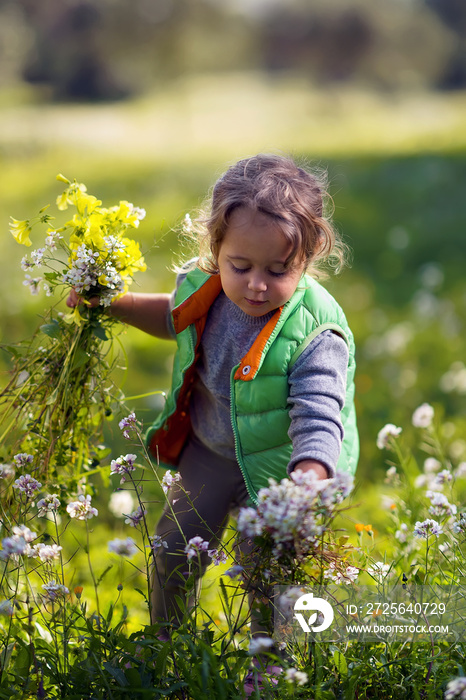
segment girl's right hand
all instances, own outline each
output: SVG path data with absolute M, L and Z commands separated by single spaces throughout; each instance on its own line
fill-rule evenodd
M 78 294 L 74 288 L 72 288 L 66 300 L 66 305 L 71 308 L 74 308 L 80 304 L 84 303 L 83 297 Z M 97 307 L 99 304 L 99 296 L 95 296 L 86 301 L 86 304 L 93 308 Z

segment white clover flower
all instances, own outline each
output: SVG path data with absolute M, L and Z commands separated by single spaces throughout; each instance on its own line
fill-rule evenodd
M 187 559 L 190 560 L 196 556 L 203 552 L 207 552 L 209 548 L 209 543 L 203 539 L 199 536 L 194 536 L 196 537 L 190 539 L 185 547 L 184 551 L 187 555 Z
M 458 677 L 453 679 L 448 682 L 444 696 L 444 700 L 466 700 L 466 677 Z
M 379 561 L 380 562 L 375 562 L 372 566 L 368 567 L 367 571 L 373 578 L 378 579 L 385 578 L 388 574 L 390 570 L 390 564 L 386 563 Z
M 392 439 L 394 439 L 402 432 L 402 428 L 394 425 L 395 424 L 388 423 L 380 430 L 377 436 L 377 448 L 382 449 L 389 448 L 391 443 Z
M 170 470 L 167 470 L 164 475 L 161 481 L 162 489 L 166 495 L 173 485 L 181 480 L 181 474 L 178 472 L 174 473 Z
M 62 598 L 66 597 L 69 593 L 69 589 L 65 586 L 56 582 L 55 579 L 51 581 L 42 585 L 42 587 L 45 593 L 45 597 L 52 601 Z
M 115 517 L 123 517 L 134 510 L 134 499 L 132 493 L 127 490 L 117 490 L 111 494 L 109 501 L 109 509 Z
M 414 531 L 414 535 L 417 537 L 422 538 L 427 540 L 431 535 L 437 537 L 444 532 L 440 524 L 436 521 L 432 519 L 427 519 L 423 522 L 417 521 L 415 524 Z
M 299 686 L 304 686 L 308 681 L 308 675 L 304 672 L 299 671 L 295 668 L 288 668 L 285 673 L 285 680 L 290 683 L 295 683 Z
M 55 544 L 51 545 L 47 545 L 42 543 L 37 543 L 32 549 L 33 551 L 32 556 L 37 557 L 41 560 L 42 564 L 60 559 L 60 553 L 63 547 Z
M 414 412 L 412 416 L 412 423 L 414 427 L 421 428 L 426 428 L 430 426 L 432 422 L 434 415 L 434 410 L 432 406 L 426 403 L 422 403 Z
M 136 544 L 134 540 L 130 537 L 123 539 L 119 539 L 117 538 L 108 542 L 108 551 L 115 554 L 129 558 L 133 556 L 137 553 L 138 549 Z
M 208 553 L 208 555 L 212 560 L 213 564 L 216 566 L 227 562 L 227 556 L 226 554 L 223 550 L 213 549 L 209 549 L 207 553 Z
M 58 497 L 54 494 L 47 494 L 43 499 L 39 500 L 37 504 L 38 512 L 38 517 L 44 517 L 50 513 L 56 513 L 60 505 L 60 501 Z
M 240 509 L 237 524 L 238 530 L 247 537 L 254 537 L 261 534 L 263 529 L 263 523 L 256 509 L 251 507 L 245 507 Z
M 466 477 L 466 462 L 462 462 L 458 464 L 458 466 L 455 471 L 455 477 L 465 479 Z
M 30 474 L 23 475 L 14 481 L 13 488 L 17 489 L 21 493 L 25 495 L 29 499 L 34 497 L 35 493 L 41 488 L 42 484 L 30 475 Z
M 66 509 L 71 518 L 75 518 L 79 520 L 86 520 L 98 515 L 98 510 L 91 506 L 91 496 L 89 495 L 85 496 L 80 494 L 77 501 L 71 502 L 67 505 Z
M 135 462 L 137 458 L 137 456 L 133 454 L 128 454 L 111 461 L 111 475 L 117 474 L 121 476 L 120 484 L 125 483 L 127 475 L 136 470 Z
M 57 250 L 57 242 L 62 239 L 62 236 L 56 231 L 48 231 L 48 234 L 45 239 L 45 244 L 47 248 L 51 251 L 53 251 Z
M 252 656 L 256 655 L 270 651 L 274 644 L 274 640 L 269 637 L 261 635 L 253 638 L 250 642 L 249 647 L 248 653 Z

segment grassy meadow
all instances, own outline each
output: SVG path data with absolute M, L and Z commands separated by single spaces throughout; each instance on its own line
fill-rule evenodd
M 30 91 L 0 95 L 0 219 L 4 231 L 0 241 L 0 343 L 11 344 L 29 336 L 40 322 L 40 315 L 51 301 L 43 295 L 33 298 L 24 286 L 20 261 L 25 251 L 16 244 L 8 232 L 8 216 L 26 220 L 61 193 L 54 176 L 60 172 L 85 184 L 108 207 L 125 198 L 148 212 L 137 233 L 149 270 L 136 276 L 140 291 L 171 291 L 173 280 L 172 265 L 192 252 L 176 233 L 185 214 L 197 208 L 216 178 L 231 161 L 259 151 L 285 152 L 329 170 L 329 189 L 334 202 L 334 220 L 352 250 L 351 264 L 337 277 L 325 282 L 345 309 L 358 346 L 357 404 L 362 446 L 354 504 L 342 525 L 356 542 L 354 522 L 373 524 L 375 552 L 388 552 L 385 531 L 388 516 L 381 503 L 387 455 L 376 448 L 376 433 L 388 422 L 404 427 L 407 445 L 415 445 L 409 429 L 412 412 L 423 402 L 431 403 L 452 437 L 450 458 L 456 463 L 466 460 L 465 361 L 466 283 L 464 273 L 464 232 L 466 228 L 466 94 L 376 95 L 346 88 L 319 92 L 298 80 L 266 81 L 257 76 L 201 77 L 179 82 L 160 94 L 113 105 L 46 104 Z M 122 356 L 116 379 L 128 397 L 168 388 L 173 345 L 125 328 L 119 336 L 127 356 Z M 108 511 L 108 500 L 117 483 L 97 479 L 100 520 L 94 526 L 91 548 L 98 562 L 110 536 L 127 536 L 127 528 Z M 117 562 L 103 580 L 103 602 L 114 599 L 117 582 L 129 582 L 122 595 L 130 610 L 130 626 L 145 616 L 132 567 L 127 563 L 123 572 Z M 128 404 L 147 425 L 161 403 L 159 394 L 145 399 L 128 399 Z M 106 434 L 114 458 L 128 449 L 112 422 Z M 159 511 L 160 489 L 149 482 L 144 486 L 154 504 L 148 516 L 154 524 Z M 83 551 L 74 558 L 75 581 L 86 586 Z M 215 610 L 215 588 L 210 585 L 218 570 L 205 582 L 206 596 Z M 2 373 L 9 367 L 5 353 L 0 356 Z M 420 464 L 425 456 L 416 448 Z

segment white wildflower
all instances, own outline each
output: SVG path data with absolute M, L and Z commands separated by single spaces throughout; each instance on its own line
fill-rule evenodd
M 153 553 L 156 554 L 158 550 L 163 548 L 168 549 L 168 545 L 166 541 L 162 540 L 162 536 L 156 535 L 154 536 L 149 537 L 150 545 L 149 545 Z
M 226 563 L 227 559 L 227 555 L 226 554 L 223 550 L 213 549 L 209 549 L 207 553 L 208 553 L 208 555 L 212 560 L 213 564 L 216 566 L 220 564 Z
M 132 412 L 126 417 L 119 421 L 119 427 L 122 432 L 125 439 L 131 439 L 131 433 L 137 431 L 139 425 L 134 412 Z
M 455 471 L 455 477 L 458 478 L 466 479 L 466 462 L 462 462 L 458 464 L 458 466 Z
M 145 510 L 143 506 L 138 506 L 138 508 L 128 515 L 125 520 L 125 524 L 127 524 L 132 527 L 136 527 L 144 520 Z
M 295 668 L 288 668 L 285 673 L 285 680 L 290 683 L 295 683 L 299 686 L 304 686 L 308 681 L 308 675 L 304 672 L 299 671 Z
M 13 466 L 9 464 L 3 464 L 0 464 L 0 479 L 6 479 L 10 478 L 14 475 L 15 471 Z
M 184 551 L 187 555 L 187 559 L 190 560 L 203 552 L 207 552 L 209 548 L 209 543 L 204 540 L 199 536 L 190 539 L 185 547 Z
M 30 543 L 37 538 L 37 533 L 30 530 L 30 528 L 25 525 L 20 525 L 16 526 L 13 526 L 12 530 L 13 536 L 20 537 L 24 539 L 26 543 Z
M 423 522 L 417 521 L 415 524 L 414 531 L 414 535 L 417 537 L 422 538 L 427 540 L 431 535 L 437 537 L 444 532 L 440 524 L 436 521 L 432 519 L 427 519 Z
M 161 481 L 162 489 L 166 495 L 173 485 L 181 480 L 181 474 L 178 472 L 174 473 L 170 470 L 167 470 L 164 475 Z
M 51 581 L 42 585 L 42 587 L 45 593 L 44 597 L 48 598 L 52 602 L 64 597 L 69 594 L 69 589 L 65 586 L 56 582 L 55 579 Z
M 432 422 L 434 415 L 434 410 L 432 406 L 426 403 L 424 403 L 417 408 L 414 412 L 412 416 L 412 423 L 414 427 L 421 428 L 426 428 L 430 426 Z
M 453 679 L 448 682 L 444 696 L 444 700 L 466 700 L 466 677 L 458 677 Z
M 130 537 L 123 539 L 119 539 L 117 538 L 108 542 L 108 551 L 115 554 L 129 558 L 135 555 L 138 550 L 137 546 L 134 540 Z
M 56 512 L 60 506 L 60 501 L 58 497 L 54 494 L 47 494 L 43 499 L 39 500 L 37 504 L 38 512 L 38 517 L 43 517 L 50 513 L 56 513 Z
M 132 493 L 126 490 L 118 490 L 111 494 L 109 502 L 109 509 L 115 517 L 122 517 L 127 514 L 130 513 L 134 510 L 134 499 Z
M 35 545 L 34 544 L 32 556 L 37 557 L 41 560 L 42 564 L 60 559 L 60 553 L 63 547 L 55 544 L 51 545 L 47 545 L 43 543 L 39 543 Z
M 274 640 L 269 637 L 265 636 L 258 636 L 253 638 L 250 642 L 248 651 L 249 655 L 253 656 L 270 651 L 274 644 Z
M 37 491 L 41 488 L 42 484 L 34 478 L 29 474 L 27 474 L 20 477 L 13 482 L 13 487 L 23 494 L 29 499 L 33 497 Z
M 378 580 L 387 576 L 390 570 L 390 565 L 386 563 L 378 561 L 380 562 L 375 562 L 372 566 L 368 567 L 367 572 L 374 578 Z
M 423 469 L 425 474 L 431 474 L 437 472 L 438 472 L 441 467 L 441 462 L 435 458 L 433 457 L 428 457 L 424 462 Z
M 400 543 L 404 543 L 407 541 L 408 533 L 408 525 L 405 523 L 401 523 L 399 528 L 395 533 L 395 537 Z
M 455 504 L 450 504 L 446 496 L 442 493 L 430 490 L 426 491 L 426 497 L 430 500 L 431 504 L 429 509 L 429 513 L 437 517 L 445 517 L 456 514 L 457 508 Z
M 79 520 L 86 520 L 98 515 L 98 510 L 91 505 L 91 495 L 84 496 L 82 494 L 78 496 L 78 501 L 71 502 L 67 505 L 66 509 L 71 518 L 75 518 Z
M 393 424 L 389 423 L 384 426 L 379 432 L 377 436 L 377 448 L 382 449 L 389 448 L 391 443 L 392 439 L 394 439 L 402 432 L 402 428 L 398 427 Z
M 138 456 L 132 454 L 128 454 L 111 461 L 111 475 L 117 474 L 121 476 L 120 484 L 125 483 L 127 475 L 136 470 L 135 462 Z

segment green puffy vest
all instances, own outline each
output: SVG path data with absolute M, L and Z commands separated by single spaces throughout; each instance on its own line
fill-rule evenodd
M 305 275 L 289 301 L 277 310 L 259 334 L 249 351 L 231 372 L 231 414 L 237 459 L 252 501 L 256 503 L 259 489 L 268 485 L 268 479 L 272 477 L 278 481 L 286 476 L 292 448 L 288 433 L 290 423 L 288 398 L 289 392 L 288 373 L 302 352 L 319 333 L 330 328 L 340 334 L 348 344 L 349 355 L 345 404 L 341 412 L 344 434 L 341 452 L 336 470 L 355 474 L 359 452 L 359 445 L 354 404 L 354 379 L 355 365 L 353 337 L 341 308 L 329 293 L 313 279 Z M 181 451 L 190 432 L 189 401 L 192 385 L 195 380 L 195 368 L 198 348 L 208 311 L 221 289 L 219 275 L 210 276 L 197 268 L 189 273 L 178 289 L 173 314 L 178 346 L 174 361 L 172 388 L 161 415 L 147 432 L 147 442 L 150 450 L 165 467 L 176 468 Z

